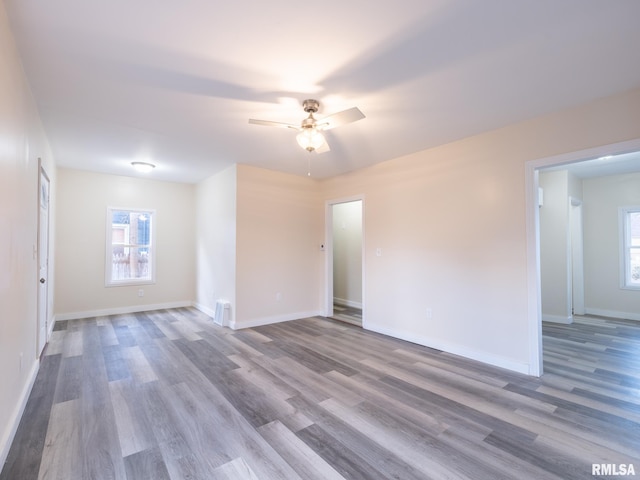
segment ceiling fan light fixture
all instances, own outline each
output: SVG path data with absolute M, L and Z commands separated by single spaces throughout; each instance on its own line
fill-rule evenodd
M 304 149 L 310 152 L 314 151 L 320 147 L 325 143 L 325 139 L 321 132 L 314 127 L 307 127 L 302 129 L 302 130 L 296 137 L 298 144 Z
M 331 150 L 322 132 L 339 126 L 357 121 L 366 117 L 357 107 L 353 107 L 322 118 L 317 122 L 313 115 L 318 112 L 320 104 L 318 100 L 308 99 L 303 102 L 303 110 L 308 113 L 307 118 L 303 119 L 300 125 L 255 119 L 249 119 L 249 123 L 252 124 L 277 127 L 297 130 L 299 132 L 295 139 L 301 147 L 309 152 L 323 153 Z

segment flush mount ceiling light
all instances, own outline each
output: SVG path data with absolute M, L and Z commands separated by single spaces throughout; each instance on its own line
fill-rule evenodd
M 258 125 L 271 126 L 294 129 L 300 132 L 296 138 L 299 145 L 304 149 L 310 152 L 322 153 L 330 150 L 322 132 L 336 127 L 362 119 L 366 116 L 356 107 L 351 108 L 328 116 L 321 119 L 317 119 L 313 116 L 319 109 L 320 104 L 318 100 L 308 99 L 303 102 L 303 109 L 310 115 L 302 121 L 300 125 L 289 124 L 264 120 L 249 119 L 249 123 Z
M 143 173 L 147 173 L 151 171 L 155 168 L 155 165 L 150 163 L 144 162 L 134 161 L 136 162 L 131 162 L 131 165 L 139 172 Z

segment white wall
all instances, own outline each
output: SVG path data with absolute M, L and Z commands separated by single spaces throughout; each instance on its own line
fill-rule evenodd
M 55 299 L 57 319 L 91 316 L 191 304 L 195 298 L 195 185 L 102 174 L 66 169 L 58 169 L 58 195 L 56 205 L 56 278 Z M 156 283 L 151 285 L 105 287 L 105 274 L 106 212 L 108 207 L 154 209 L 156 213 Z M 144 297 L 138 297 L 138 289 L 144 289 Z
M 544 201 L 539 210 L 540 228 L 540 256 L 542 320 L 561 323 L 570 323 L 572 318 L 570 294 L 569 261 L 570 250 L 569 211 L 569 172 L 565 170 L 539 172 L 539 185 L 543 190 Z
M 226 300 L 231 305 L 229 322 L 235 322 L 236 288 L 236 187 L 237 181 L 236 166 L 234 165 L 198 184 L 196 196 L 197 283 L 197 307 L 213 317 L 215 312 L 215 304 L 217 300 Z
M 620 288 L 620 241 L 618 217 L 618 208 L 622 206 L 640 206 L 640 173 L 617 175 L 583 180 L 584 209 L 585 295 L 586 313 L 640 320 L 640 291 Z
M 540 259 L 542 320 L 559 323 L 571 323 L 573 319 L 572 262 L 572 243 L 571 220 L 572 210 L 571 201 L 582 201 L 582 181 L 566 170 L 553 170 L 551 171 L 541 171 L 539 175 L 539 185 L 544 191 L 544 205 L 539 209 L 540 229 Z
M 325 255 L 319 248 L 324 243 L 323 204 L 320 199 L 318 183 L 312 179 L 238 164 L 237 171 L 237 264 L 235 328 L 306 317 L 319 314 L 321 310 L 322 288 L 321 282 Z
M 336 204 L 332 206 L 333 256 L 333 292 L 334 302 L 340 304 L 358 308 L 362 308 L 362 200 Z
M 533 333 L 530 328 L 525 211 L 525 162 L 640 137 L 640 89 L 628 93 L 400 158 L 322 182 L 325 200 L 364 194 L 367 200 L 364 219 L 366 244 L 364 305 L 367 309 L 367 327 L 377 331 L 522 372 L 536 372 L 537 366 L 530 365 Z M 376 248 L 382 248 L 382 257 L 375 256 Z
M 37 328 L 37 266 L 38 190 L 38 157 L 42 158 L 43 164 L 51 180 L 51 195 L 54 202 L 56 191 L 55 166 L 43 128 L 12 37 L 4 5 L 0 2 L 0 306 L 2 313 L 0 324 L 0 378 L 2 382 L 0 389 L 0 466 L 4 463 L 39 364 L 36 346 Z M 54 263 L 50 262 L 50 288 L 53 284 Z M 50 230 L 55 226 L 55 215 L 50 220 Z M 49 311 L 53 312 L 53 297 L 51 293 Z

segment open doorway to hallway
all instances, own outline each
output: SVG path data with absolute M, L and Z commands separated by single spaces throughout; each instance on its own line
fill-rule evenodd
M 527 241 L 536 248 L 529 250 L 529 270 L 533 288 L 529 292 L 535 311 L 530 309 L 531 345 L 531 366 L 539 366 L 537 374 L 543 374 L 543 323 L 546 331 L 558 324 L 572 324 L 575 315 L 580 323 L 584 315 L 625 319 L 640 320 L 640 311 L 637 307 L 640 293 L 640 289 L 625 287 L 621 279 L 625 268 L 620 255 L 621 224 L 619 220 L 621 207 L 640 204 L 640 140 L 636 140 L 543 159 L 529 163 L 527 167 L 530 186 L 528 201 L 531 214 L 528 219 L 530 231 L 535 233 Z M 544 347 L 545 363 L 548 353 L 546 343 Z M 566 356 L 571 358 L 571 352 L 567 349 Z
M 330 280 L 328 289 L 332 311 L 328 317 L 362 327 L 363 294 L 363 199 L 329 203 L 328 220 L 330 245 L 329 272 Z

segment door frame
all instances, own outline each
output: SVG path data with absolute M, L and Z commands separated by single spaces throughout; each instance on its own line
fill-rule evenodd
M 583 242 L 583 212 L 582 208 L 583 202 L 579 198 L 570 197 L 569 202 L 570 254 L 569 258 L 570 266 L 570 284 L 571 282 L 569 311 L 572 315 L 584 315 L 585 311 L 584 292 L 584 265 Z
M 362 326 L 364 329 L 366 324 L 365 271 L 365 198 L 364 194 L 329 200 L 325 202 L 325 287 L 324 316 L 329 317 L 333 316 L 333 216 L 333 206 L 340 204 L 361 201 L 362 215 L 362 245 L 361 249 L 362 259 Z
M 49 306 L 50 284 L 49 280 L 50 230 L 50 219 L 51 215 L 50 204 L 50 179 L 43 165 L 41 158 L 38 158 L 38 192 L 37 213 L 38 217 L 37 238 L 37 318 L 36 350 L 38 358 L 41 355 L 48 340 L 49 334 Z M 46 224 L 44 227 L 46 230 L 46 245 L 42 245 L 42 213 L 43 205 L 47 211 Z M 43 254 L 45 257 L 47 274 L 45 280 L 45 287 L 42 289 L 41 280 L 41 265 L 43 258 Z
M 527 313 L 529 337 L 529 374 L 535 376 L 541 376 L 543 372 L 542 337 L 541 298 L 540 254 L 539 195 L 538 171 L 543 168 L 578 162 L 610 155 L 616 155 L 640 150 L 640 138 L 627 141 L 595 147 L 583 150 L 532 160 L 525 162 L 526 247 L 527 261 L 527 297 L 528 309 Z

